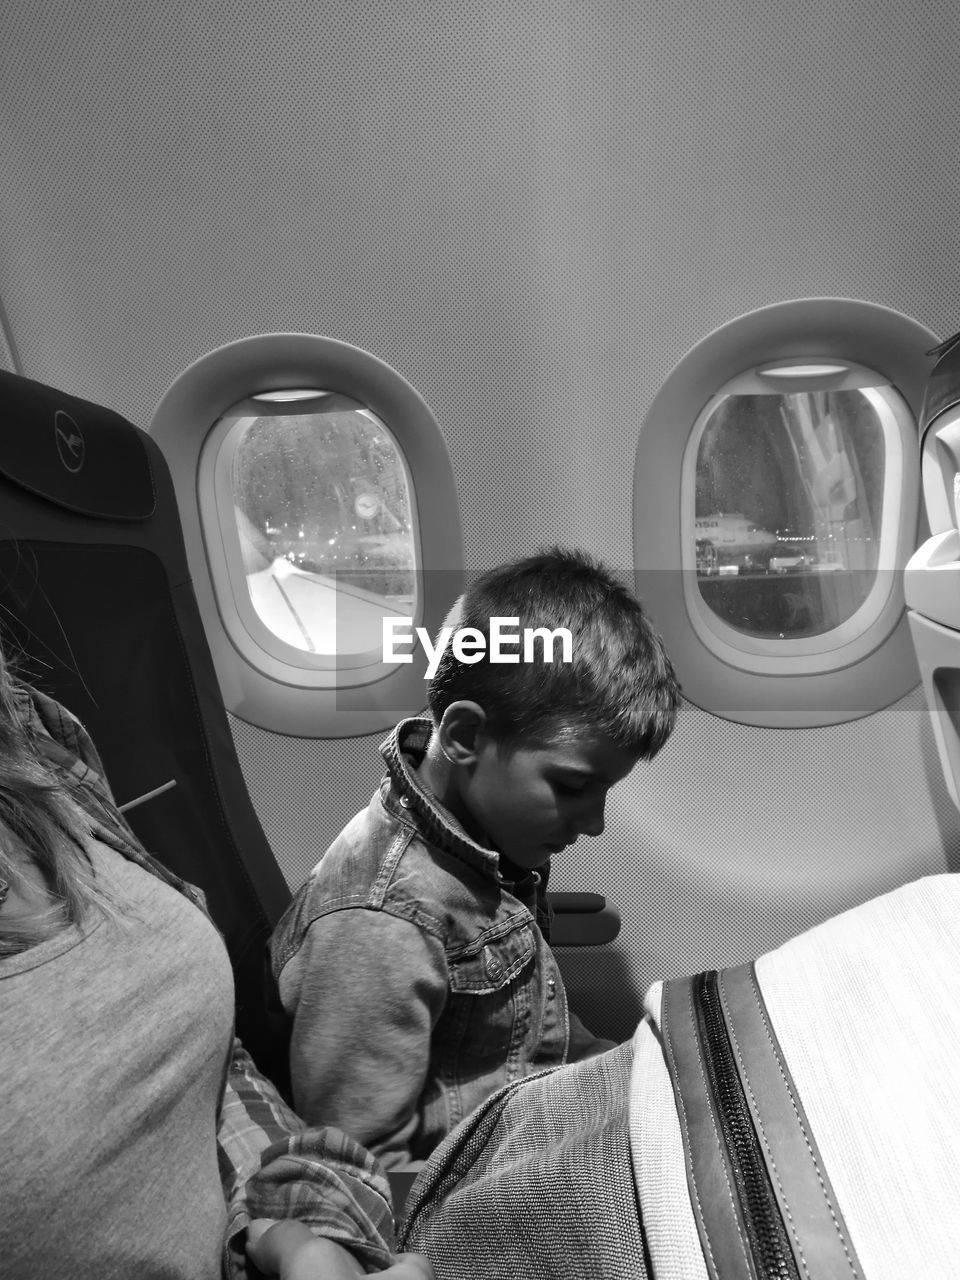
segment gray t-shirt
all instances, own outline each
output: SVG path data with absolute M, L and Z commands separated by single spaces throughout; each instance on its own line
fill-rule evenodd
M 224 945 L 209 921 L 183 896 L 108 847 L 93 845 L 94 864 L 120 906 L 121 920 L 93 917 L 83 929 L 75 926 L 18 956 L 0 960 L 0 1075 L 4 1099 L 0 1112 L 0 1275 L 9 1280 L 218 1280 L 226 1213 L 217 1164 L 216 1113 L 221 1078 L 230 1045 L 234 995 L 232 974 Z

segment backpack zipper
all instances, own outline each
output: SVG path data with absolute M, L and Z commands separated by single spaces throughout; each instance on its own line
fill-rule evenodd
M 717 1116 L 745 1232 L 747 1245 L 759 1280 L 801 1280 L 741 1080 L 721 1005 L 717 971 L 699 974 L 694 981 L 692 994 L 698 1038 L 701 1046 L 704 1065 Z

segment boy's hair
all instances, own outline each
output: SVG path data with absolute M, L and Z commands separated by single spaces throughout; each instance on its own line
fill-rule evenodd
M 487 645 L 481 660 L 470 664 L 459 661 L 448 644 L 428 688 L 429 709 L 437 724 L 450 703 L 461 700 L 476 701 L 484 711 L 492 738 L 508 753 L 522 745 L 570 740 L 584 733 L 606 735 L 618 745 L 649 761 L 660 750 L 673 729 L 681 690 L 661 640 L 648 621 L 638 600 L 602 565 L 581 552 L 556 547 L 484 573 L 459 600 L 460 615 L 446 624 L 474 628 L 483 634 Z M 544 660 L 545 642 L 535 642 L 533 663 L 523 661 L 523 629 L 564 627 L 572 634 L 572 661 Z M 490 618 L 519 619 L 520 663 L 490 662 Z

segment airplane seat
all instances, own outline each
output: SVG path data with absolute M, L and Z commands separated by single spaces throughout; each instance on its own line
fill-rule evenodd
M 177 874 L 201 888 L 229 951 L 237 986 L 237 1032 L 261 1069 L 286 1089 L 286 1064 L 275 1054 L 263 986 L 265 941 L 291 896 L 246 791 L 189 575 L 175 493 L 165 460 L 155 440 L 116 413 L 23 377 L 0 371 L 0 634 L 22 677 L 61 702 L 85 724 L 100 754 L 116 800 L 144 846 Z
M 931 535 L 908 561 L 903 579 L 910 630 L 948 792 L 955 805 L 960 809 L 960 333 L 928 353 L 937 357 L 925 387 L 919 419 L 923 497 Z

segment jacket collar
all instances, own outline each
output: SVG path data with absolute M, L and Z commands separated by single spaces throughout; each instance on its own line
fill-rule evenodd
M 515 895 L 522 898 L 528 894 L 536 894 L 537 886 L 546 878 L 539 873 L 526 871 L 508 864 L 495 850 L 481 846 L 469 836 L 457 819 L 424 788 L 415 771 L 423 761 L 434 727 L 430 717 L 415 717 L 400 722 L 380 747 L 394 791 L 399 799 L 400 805 L 411 813 L 422 831 L 432 844 L 443 849 L 483 874 L 510 888 Z

